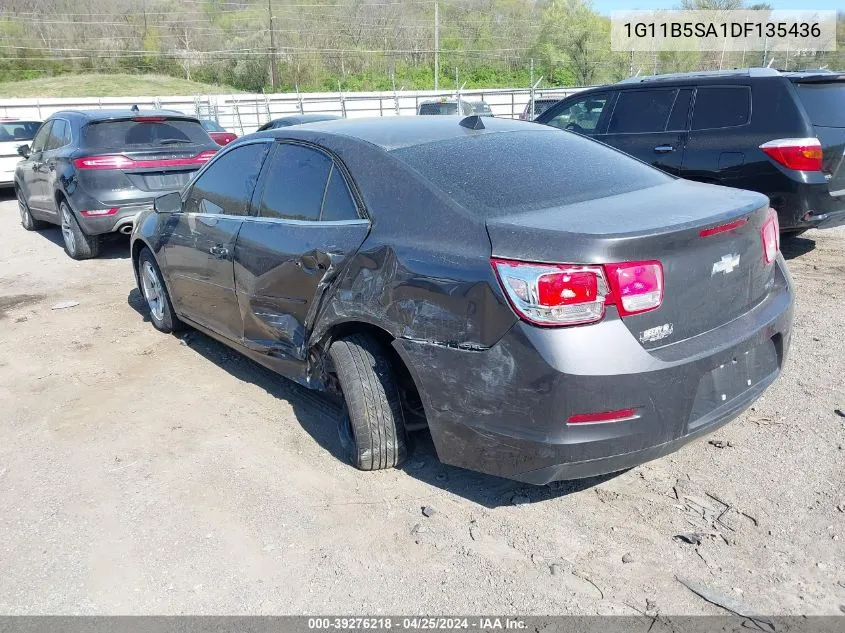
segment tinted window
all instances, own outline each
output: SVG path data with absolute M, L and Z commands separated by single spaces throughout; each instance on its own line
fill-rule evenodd
M 96 148 L 117 148 L 150 145 L 209 144 L 211 142 L 206 132 L 198 122 L 174 119 L 167 119 L 160 121 L 137 121 L 133 120 L 94 122 L 87 125 L 83 130 L 84 142 L 87 147 Z
M 69 133 L 68 125 L 66 121 L 62 119 L 55 119 L 51 128 L 50 134 L 47 142 L 46 149 L 51 150 L 59 148 L 67 144 Z
M 621 91 L 608 125 L 607 133 L 637 133 L 660 132 L 665 130 L 671 109 L 674 103 L 677 90 L 636 90 Z
M 237 147 L 221 156 L 202 174 L 192 188 L 185 206 L 186 212 L 237 215 L 244 215 L 248 213 L 250 201 L 269 143 L 255 143 Z
M 442 142 L 432 142 L 395 150 L 391 153 L 415 169 L 443 191 L 471 211 L 486 215 L 559 206 L 618 194 L 671 182 L 670 176 L 590 139 L 553 130 L 541 130 L 465 137 Z
M 583 133 L 594 132 L 603 112 L 607 105 L 610 94 L 594 94 L 577 100 L 566 106 L 546 123 L 551 126 Z
M 424 103 L 419 106 L 419 115 L 453 115 L 458 114 L 457 103 L 453 102 L 433 102 L 431 103 Z
M 750 90 L 746 87 L 704 87 L 697 90 L 691 128 L 693 130 L 698 130 L 739 126 L 747 123 L 749 119 L 751 103 Z
M 845 83 L 825 83 L 803 84 L 795 84 L 799 97 L 809 116 L 812 124 L 825 127 L 845 127 Z
M 535 99 L 534 104 L 534 116 L 537 117 L 538 116 L 547 110 L 552 106 L 556 104 L 559 100 L 555 99 L 551 100 L 541 99 Z M 530 100 L 526 107 L 525 114 L 530 117 L 531 111 L 531 106 Z
M 33 141 L 31 148 L 31 152 L 39 152 L 43 150 L 48 140 L 53 121 L 48 121 L 40 128 Z
M 201 120 L 201 124 L 204 129 L 208 131 L 219 132 L 225 132 L 226 130 L 215 121 L 206 119 Z
M 666 129 L 672 131 L 685 130 L 687 125 L 689 109 L 691 102 L 693 89 L 682 89 L 678 91 L 675 101 Z
M 333 167 L 331 172 L 322 207 L 321 220 L 326 221 L 353 220 L 358 218 L 357 210 L 349 191 L 343 175 L 337 167 Z
M 301 146 L 289 144 L 281 144 L 277 148 L 269 169 L 259 211 L 260 216 L 267 217 L 318 221 L 327 183 L 333 164 L 331 159 L 321 152 Z
M 0 123 L 0 141 L 28 141 L 33 139 L 39 128 L 42 122 L 24 121 L 8 122 Z

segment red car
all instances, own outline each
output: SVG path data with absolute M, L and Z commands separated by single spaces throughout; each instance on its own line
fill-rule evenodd
M 206 119 L 201 119 L 200 121 L 202 126 L 208 133 L 211 138 L 220 146 L 224 146 L 238 138 L 236 134 L 227 131 L 214 120 Z

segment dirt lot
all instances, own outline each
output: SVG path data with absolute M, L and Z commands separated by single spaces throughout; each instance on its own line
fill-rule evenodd
M 424 436 L 405 469 L 364 474 L 339 461 L 334 408 L 319 396 L 284 381 L 197 332 L 184 339 L 157 333 L 147 321 L 131 274 L 125 238 L 109 246 L 99 260 L 75 263 L 63 254 L 59 229 L 27 234 L 19 225 L 16 204 L 7 194 L 0 205 L 0 613 L 166 614 L 329 613 L 360 614 L 509 612 L 531 614 L 725 613 L 689 591 L 677 578 L 687 578 L 766 614 L 837 614 L 845 603 L 845 419 L 833 410 L 845 408 L 845 254 L 845 231 L 812 232 L 785 245 L 798 293 L 794 343 L 784 375 L 750 411 L 711 437 L 694 442 L 678 453 L 613 477 L 535 488 L 442 466 Z M 673 536 L 703 532 L 700 545 L 683 543 Z M 63 301 L 78 301 L 75 307 L 51 309 Z M 424 518 L 420 506 L 431 506 L 437 513 Z

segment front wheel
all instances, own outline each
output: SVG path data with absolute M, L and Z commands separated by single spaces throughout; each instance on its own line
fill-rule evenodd
M 43 229 L 47 223 L 37 220 L 33 217 L 26 201 L 25 195 L 23 193 L 20 189 L 16 189 L 17 198 L 21 219 L 21 223 L 24 229 L 28 231 L 37 231 Z
M 401 399 L 395 376 L 388 357 L 377 341 L 363 334 L 354 334 L 337 340 L 330 347 L 329 354 L 341 388 L 346 406 L 346 413 L 341 422 L 341 437 L 350 460 L 355 467 L 361 470 L 380 470 L 398 466 L 405 460 L 407 453 L 407 441 Z
M 99 236 L 89 236 L 83 232 L 77 220 L 66 201 L 62 200 L 59 206 L 61 221 L 61 228 L 66 252 L 72 259 L 81 260 L 93 258 L 97 256 L 99 252 L 100 242 Z
M 183 329 L 183 324 L 175 314 L 170 298 L 159 268 L 154 257 L 149 249 L 145 248 L 140 253 L 138 264 L 138 275 L 142 293 L 149 309 L 151 321 L 154 327 L 163 333 L 171 333 Z

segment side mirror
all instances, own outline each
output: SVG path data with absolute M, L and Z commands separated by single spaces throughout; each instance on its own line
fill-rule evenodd
M 17 148 L 17 152 L 21 157 L 25 159 L 29 158 L 31 152 L 29 144 L 23 144 Z
M 176 192 L 172 192 L 158 197 L 154 201 L 154 211 L 157 213 L 180 213 L 182 210 L 182 202 L 180 193 Z

